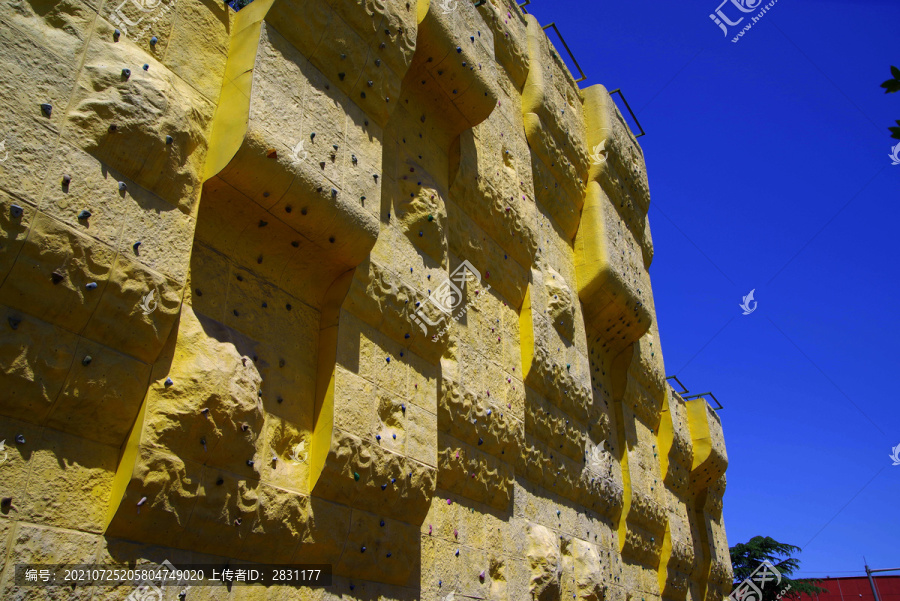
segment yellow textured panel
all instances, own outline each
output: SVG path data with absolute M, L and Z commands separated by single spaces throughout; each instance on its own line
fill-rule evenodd
M 238 12 L 211 0 L 132 2 L 13 0 L 0 7 L 0 96 L 7 110 L 0 118 L 0 233 L 0 552 L 0 597 L 21 597 L 4 565 L 28 561 L 104 563 L 331 563 L 336 574 L 330 590 L 276 586 L 192 587 L 190 599 L 446 601 L 450 598 L 714 601 L 725 595 L 731 577 L 722 513 L 727 458 L 721 424 L 703 400 L 685 402 L 667 388 L 648 268 L 654 253 L 647 216 L 650 198 L 643 152 L 603 86 L 580 90 L 539 23 L 509 0 L 256 0 Z M 121 599 L 133 591 L 122 587 L 77 587 L 78 598 Z

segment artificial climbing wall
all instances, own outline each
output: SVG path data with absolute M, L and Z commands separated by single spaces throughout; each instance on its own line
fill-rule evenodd
M 336 577 L 329 589 L 244 586 L 189 589 L 187 599 L 591 600 L 721 600 L 730 589 L 731 571 L 721 513 L 727 460 L 719 419 L 703 400 L 684 401 L 666 385 L 648 270 L 654 253 L 647 218 L 649 193 L 642 151 L 603 86 L 579 89 L 536 20 L 507 0 L 430 2 L 426 0 L 257 0 L 238 13 L 214 0 L 11 0 L 0 7 L 0 131 L 7 155 L 0 168 L 0 475 L 0 598 L 62 598 L 59 591 L 15 587 L 15 563 L 331 563 Z M 66 598 L 113 599 L 131 592 L 125 583 L 118 590 L 87 585 L 65 590 Z

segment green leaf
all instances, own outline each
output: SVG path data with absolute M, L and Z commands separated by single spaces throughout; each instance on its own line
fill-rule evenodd
M 900 80 L 891 79 L 882 83 L 880 87 L 885 88 L 887 93 L 892 93 L 900 91 Z
M 900 69 L 899 69 L 895 66 L 891 66 L 891 71 L 895 79 L 900 79 Z

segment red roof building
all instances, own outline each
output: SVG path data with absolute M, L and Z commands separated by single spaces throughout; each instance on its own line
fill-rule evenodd
M 805 595 L 801 597 L 802 601 L 876 601 L 869 580 L 866 576 L 853 577 L 826 578 L 816 585 L 829 592 L 815 595 Z M 900 576 L 892 575 L 882 575 L 872 574 L 880 601 L 900 601 Z

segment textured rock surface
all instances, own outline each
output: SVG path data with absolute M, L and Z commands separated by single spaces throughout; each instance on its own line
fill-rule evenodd
M 650 200 L 644 154 L 603 86 L 579 89 L 538 23 L 509 1 L 257 0 L 238 13 L 213 0 L 134 2 L 13 0 L 0 6 L 0 131 L 9 157 L 0 162 L 0 564 L 0 598 L 107 600 L 128 597 L 133 586 L 23 589 L 13 583 L 14 563 L 136 563 L 331 563 L 336 577 L 330 590 L 273 586 L 193 587 L 187 600 L 419 599 L 712 601 L 726 596 L 731 573 L 722 515 L 727 457 L 719 418 L 703 400 L 685 401 L 667 386 L 648 270 L 654 256 L 647 215 Z

